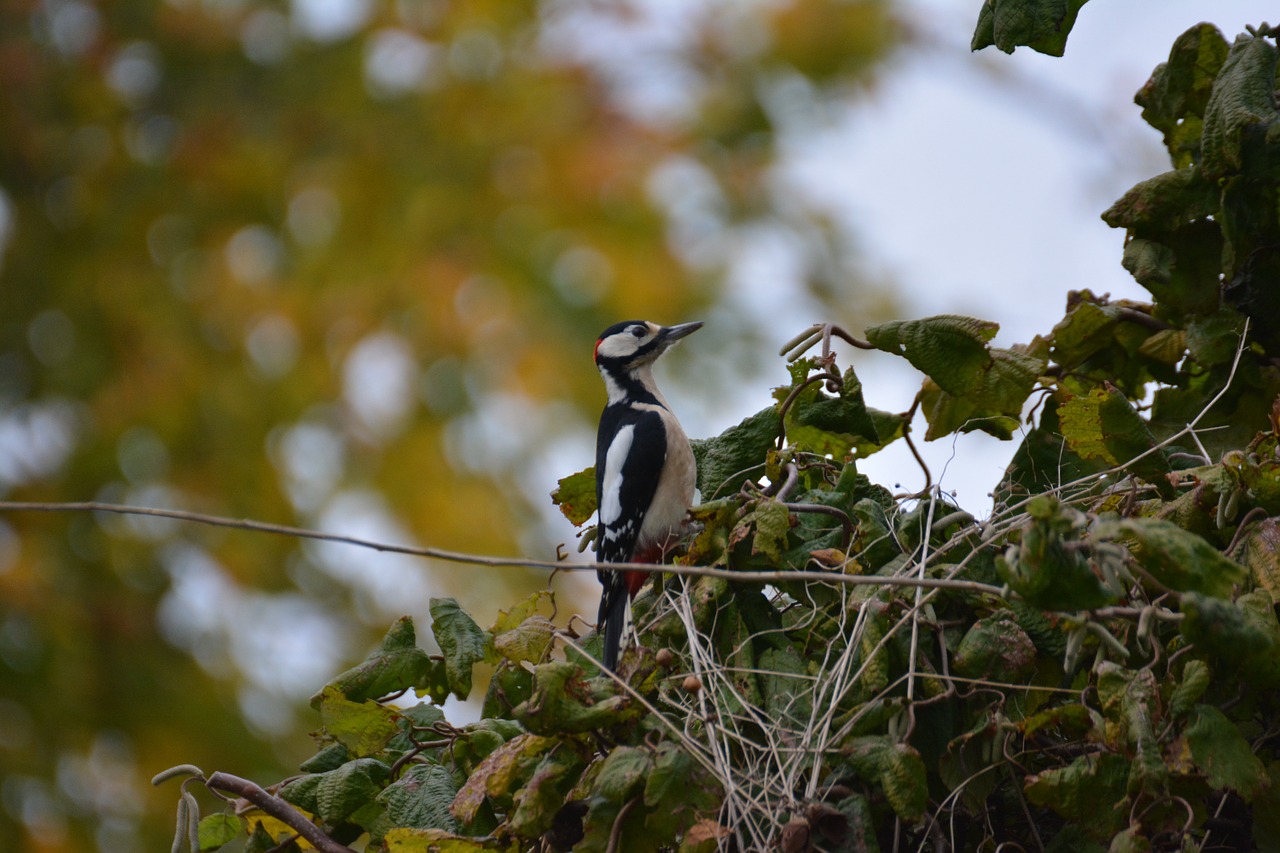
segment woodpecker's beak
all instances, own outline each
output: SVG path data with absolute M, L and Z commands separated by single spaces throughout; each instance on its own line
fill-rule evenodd
M 704 322 L 700 321 L 692 322 L 663 328 L 660 334 L 665 349 L 680 339 L 694 332 L 703 326 Z

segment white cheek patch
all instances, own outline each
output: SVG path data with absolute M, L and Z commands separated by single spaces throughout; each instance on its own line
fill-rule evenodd
M 610 358 L 624 358 L 635 353 L 638 348 L 640 340 L 629 334 L 615 334 L 601 341 L 597 349 L 597 354 Z
M 628 425 L 619 430 L 606 452 L 605 469 L 602 484 L 601 506 L 599 508 L 599 518 L 602 525 L 608 527 L 614 524 L 622 514 L 621 497 L 622 479 L 622 468 L 630 452 L 634 435 L 634 425 Z

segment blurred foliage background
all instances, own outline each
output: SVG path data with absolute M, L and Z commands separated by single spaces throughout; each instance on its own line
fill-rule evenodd
M 860 97 L 904 35 L 886 0 L 645 3 L 381 0 L 13 0 L 0 5 L 0 499 L 32 501 L 101 501 L 173 507 L 467 551 L 549 557 L 556 547 L 546 522 L 554 479 L 589 464 L 601 390 L 588 356 L 597 331 L 618 319 L 711 320 L 699 339 L 698 366 L 674 358 L 669 371 L 706 410 L 758 366 L 770 307 L 786 300 L 834 322 L 887 316 L 888 299 L 859 274 L 854 241 L 787 190 L 774 169 L 787 142 L 822 120 L 826 105 Z M 4 513 L 0 522 L 0 837 L 30 851 L 163 849 L 171 835 L 173 791 L 148 788 L 151 774 L 183 761 L 254 778 L 281 778 L 308 754 L 306 697 L 376 642 L 391 619 L 409 612 L 424 626 L 429 595 L 452 595 L 482 619 L 548 581 L 537 572 L 488 572 L 239 532 L 112 515 Z M 740 266 L 763 258 L 784 272 L 771 293 L 742 293 Z M 569 583 L 561 606 L 591 612 L 582 584 Z

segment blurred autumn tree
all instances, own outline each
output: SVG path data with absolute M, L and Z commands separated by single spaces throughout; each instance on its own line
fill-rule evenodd
M 657 4 L 454 2 L 139 0 L 17 0 L 0 9 L 0 496 L 10 500 L 109 500 L 320 527 L 475 552 L 550 554 L 536 523 L 551 482 L 536 462 L 564 428 L 577 428 L 586 445 L 600 389 L 584 355 L 596 331 L 621 317 L 715 317 L 724 364 L 751 361 L 750 318 L 727 297 L 735 257 L 743 245 L 767 236 L 787 244 L 805 295 L 838 320 L 853 309 L 851 252 L 836 232 L 770 181 L 781 135 L 798 130 L 823 103 L 855 96 L 898 37 L 884 0 L 787 4 L 707 0 L 657 14 Z M 32 851 L 160 849 L 169 835 L 170 792 L 148 792 L 149 774 L 180 761 L 230 765 L 260 779 L 283 776 L 308 751 L 292 709 L 404 611 L 423 618 L 429 592 L 451 593 L 479 612 L 545 583 L 543 576 L 466 572 L 460 570 L 248 534 L 104 517 L 8 513 L 0 518 L 0 836 Z

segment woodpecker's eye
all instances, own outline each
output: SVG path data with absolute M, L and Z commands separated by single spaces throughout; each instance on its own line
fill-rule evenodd
M 647 330 L 641 326 L 636 326 L 632 328 L 632 334 L 637 338 L 641 338 L 645 336 Z

